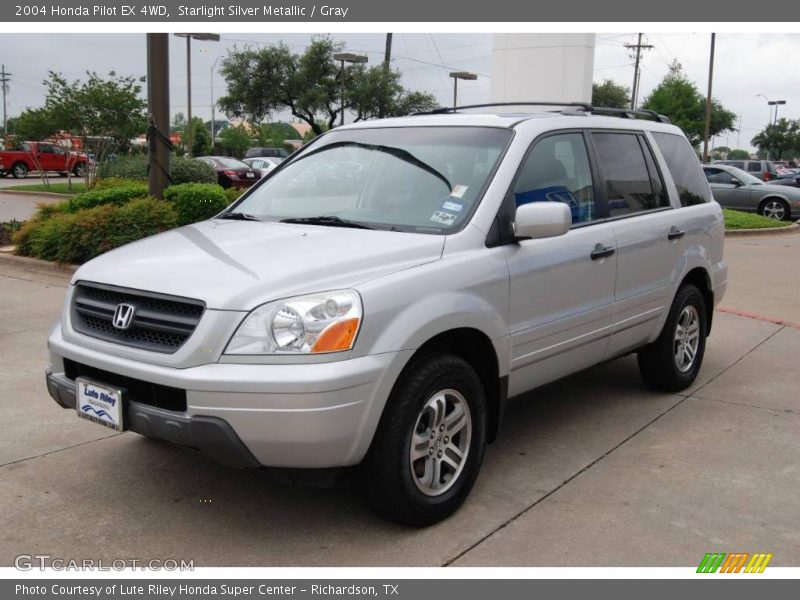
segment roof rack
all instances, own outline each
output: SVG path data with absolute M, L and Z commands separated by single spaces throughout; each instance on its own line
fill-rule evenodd
M 579 109 L 580 112 L 606 116 L 614 116 L 622 118 L 643 118 L 663 123 L 671 123 L 670 118 L 648 109 L 632 109 L 601 107 L 596 107 L 584 102 L 559 102 L 531 101 L 529 102 L 506 102 L 465 105 L 454 107 L 442 107 L 428 111 L 412 113 L 412 116 L 445 114 L 471 109 L 516 106 L 544 106 L 563 107 L 567 109 Z M 566 109 L 561 112 L 567 113 Z

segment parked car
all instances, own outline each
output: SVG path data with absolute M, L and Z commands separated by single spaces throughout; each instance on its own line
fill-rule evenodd
M 796 191 L 789 186 L 763 182 L 756 177 L 735 167 L 714 162 L 710 165 L 704 165 L 703 169 L 716 201 L 726 208 L 755 213 L 778 220 L 787 220 L 793 218 L 800 218 L 800 190 Z
M 247 150 L 245 154 L 245 158 L 271 157 L 284 158 L 290 156 L 287 150 L 283 148 L 255 147 Z
M 111 429 L 132 431 L 197 449 L 230 466 L 325 470 L 358 465 L 368 504 L 384 517 L 418 527 L 451 515 L 467 497 L 481 467 L 485 446 L 497 436 L 507 399 L 601 362 L 635 352 L 646 385 L 673 393 L 691 386 L 701 366 L 714 309 L 727 288 L 723 219 L 689 141 L 668 119 L 642 112 L 642 119 L 601 116 L 583 104 L 554 113 L 485 115 L 446 109 L 427 114 L 347 125 L 322 134 L 217 217 L 116 249 L 81 266 L 73 276 L 61 317 L 49 336 L 48 390 L 58 404 Z M 325 173 L 346 172 L 332 187 Z
M 65 176 L 70 171 L 77 177 L 84 177 L 89 160 L 86 154 L 71 152 L 55 144 L 47 142 L 25 142 L 20 145 L 20 150 L 10 151 L 0 151 L 0 159 L 4 166 L 0 172 L 1 177 L 9 174 L 18 179 L 24 178 L 32 171 L 38 171 L 40 167 L 44 172 L 57 172 Z
M 261 178 L 260 173 L 241 161 L 233 158 L 221 156 L 203 156 L 195 159 L 211 166 L 216 172 L 219 185 L 225 188 L 235 187 L 236 188 L 246 188 L 251 186 Z
M 777 178 L 769 182 L 771 183 L 769 184 L 780 185 L 795 187 L 800 187 L 800 173 L 796 172 L 798 171 L 793 169 L 788 171 L 788 173 Z
M 284 158 L 276 157 L 263 157 L 259 158 L 246 158 L 242 161 L 253 169 L 259 172 L 260 176 L 263 177 L 276 168 L 279 164 L 285 160 Z
M 772 161 L 762 160 L 722 160 L 715 161 L 711 164 L 729 165 L 745 171 L 751 175 L 756 177 L 765 182 L 775 178 L 777 173 L 777 169 Z

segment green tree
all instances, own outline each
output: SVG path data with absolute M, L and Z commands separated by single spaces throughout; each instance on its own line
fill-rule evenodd
M 201 156 L 208 155 L 212 148 L 212 143 L 209 131 L 200 117 L 192 117 L 192 139 L 191 156 Z M 184 144 L 188 139 L 188 124 L 183 136 Z
M 747 151 L 742 149 L 732 149 L 728 154 L 728 160 L 745 160 L 749 158 L 751 154 Z
M 343 110 L 353 110 L 357 119 L 396 114 L 401 110 L 414 110 L 417 104 L 430 105 L 432 98 L 425 94 L 411 94 L 405 91 L 399 83 L 399 74 L 384 67 L 366 68 L 362 65 L 347 65 L 343 68 L 333 57 L 334 53 L 343 49 L 343 44 L 326 37 L 315 37 L 302 54 L 293 53 L 285 43 L 279 43 L 256 49 L 248 47 L 232 50 L 222 62 L 221 72 L 226 81 L 228 94 L 219 99 L 219 105 L 229 117 L 245 118 L 256 124 L 279 110 L 287 110 L 295 117 L 307 122 L 317 135 L 334 126 Z M 347 95 L 342 103 L 342 82 Z
M 173 117 L 170 129 L 171 133 L 182 133 L 185 131 L 187 122 L 186 116 L 181 112 L 177 112 Z
M 617 83 L 610 79 L 605 79 L 602 83 L 594 82 L 592 85 L 592 98 L 591 102 L 593 106 L 616 108 L 628 108 L 630 105 L 630 89 Z
M 242 125 L 235 127 L 229 127 L 223 130 L 219 135 L 222 148 L 226 149 L 235 157 L 241 159 L 244 155 L 247 149 L 251 147 L 252 141 Z
M 26 109 L 18 116 L 13 120 L 13 132 L 18 142 L 43 140 L 48 138 L 59 131 L 59 127 L 55 121 L 51 112 L 43 108 L 36 109 Z
M 704 131 L 706 100 L 695 85 L 683 72 L 680 63 L 674 61 L 670 67 L 669 71 L 662 81 L 643 102 L 642 107 L 653 110 L 670 118 L 672 122 L 681 128 L 693 146 L 697 146 L 703 141 Z M 712 99 L 710 131 L 710 136 L 713 137 L 721 133 L 734 130 L 736 115 L 722 106 L 716 99 Z
M 751 140 L 751 143 L 762 153 L 774 160 L 780 160 L 784 158 L 792 158 L 800 149 L 800 122 L 796 120 L 790 120 L 782 117 L 777 123 L 768 125 Z

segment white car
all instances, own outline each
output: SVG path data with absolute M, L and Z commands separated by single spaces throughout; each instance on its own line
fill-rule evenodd
M 242 161 L 253 169 L 259 172 L 262 178 L 280 165 L 285 159 L 280 157 L 260 157 L 258 158 L 247 158 Z

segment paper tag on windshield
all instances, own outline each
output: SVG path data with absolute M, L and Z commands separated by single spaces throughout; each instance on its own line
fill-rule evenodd
M 453 214 L 438 210 L 436 210 L 431 217 L 430 220 L 441 224 L 446 226 L 450 226 L 457 220 L 457 216 Z
M 468 186 L 459 184 L 454 185 L 452 190 L 450 196 L 456 198 L 463 198 L 468 189 Z

